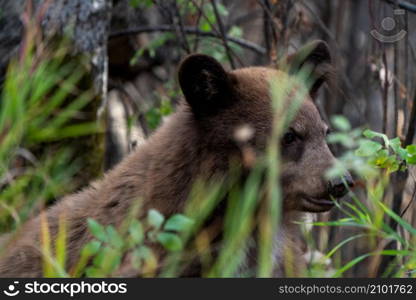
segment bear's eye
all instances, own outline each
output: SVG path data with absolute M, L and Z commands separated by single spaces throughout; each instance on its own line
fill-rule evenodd
M 329 128 L 328 128 L 325 133 L 325 136 L 327 136 L 331 134 L 332 132 L 333 131 Z
M 292 144 L 296 141 L 297 137 L 297 136 L 294 132 L 290 131 L 286 133 L 285 133 L 282 139 L 282 144 L 283 146 L 287 146 Z

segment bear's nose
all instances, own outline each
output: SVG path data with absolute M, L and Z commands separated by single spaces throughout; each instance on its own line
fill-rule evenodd
M 347 186 L 346 185 L 350 188 L 354 186 L 354 182 L 350 174 L 346 173 L 343 177 L 340 177 L 330 180 L 329 185 L 329 194 L 335 198 L 340 198 L 347 194 L 348 190 Z

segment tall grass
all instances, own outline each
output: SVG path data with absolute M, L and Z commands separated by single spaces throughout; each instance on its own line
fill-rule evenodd
M 163 216 L 156 211 L 149 211 L 145 220 L 136 220 L 133 213 L 120 228 L 102 225 L 91 219 L 86 220 L 94 239 L 84 246 L 75 267 L 66 267 L 66 246 L 67 232 L 65 216 L 61 216 L 58 237 L 52 240 L 46 218 L 42 218 L 42 244 L 44 277 L 104 277 L 122 275 L 119 271 L 125 255 L 130 254 L 131 270 L 144 276 L 177 277 L 196 257 L 202 263 L 201 275 L 207 277 L 224 277 L 245 276 L 268 277 L 273 276 L 273 239 L 278 232 L 281 219 L 280 154 L 280 138 L 298 109 L 307 92 L 305 84 L 309 70 L 305 70 L 296 77 L 280 78 L 269 83 L 276 117 L 269 145 L 264 156 L 251 163 L 251 171 L 241 182 L 242 170 L 235 166 L 227 178 L 210 182 L 196 182 L 183 215 Z M 22 54 L 10 63 L 1 97 L 0 110 L 0 233 L 15 231 L 31 216 L 39 213 L 48 201 L 52 201 L 71 191 L 75 175 L 81 166 L 74 155 L 75 149 L 59 141 L 91 135 L 97 132 L 96 122 L 72 120 L 79 119 L 80 111 L 90 103 L 93 97 L 92 92 L 78 90 L 86 70 L 80 67 L 80 60 L 71 60 L 65 43 L 52 51 L 34 45 L 29 38 Z M 303 223 L 309 253 L 318 253 L 310 256 L 306 276 L 340 277 L 355 266 L 365 263 L 369 270 L 368 275 L 374 276 L 379 272 L 381 256 L 394 256 L 392 263 L 384 272 L 383 276 L 416 277 L 416 229 L 403 218 L 392 211 L 385 197 L 392 173 L 401 171 L 414 163 L 415 145 L 402 149 L 398 140 L 389 140 L 384 136 L 369 132 L 363 137 L 360 130 L 352 130 L 345 120 L 337 118 L 333 125 L 340 131 L 328 137 L 330 142 L 342 144 L 348 148 L 338 164 L 328 172 L 328 177 L 340 175 L 346 169 L 350 169 L 359 177 L 362 187 L 359 193 L 350 193 L 351 201 L 336 204 L 342 216 L 337 220 Z M 358 232 L 334 245 L 317 248 L 309 226 L 318 227 L 357 228 Z M 359 240 L 364 240 L 367 247 L 366 251 L 349 261 L 343 259 L 341 250 Z M 215 223 L 206 226 L 220 205 L 224 214 L 221 236 L 215 235 Z M 257 265 L 243 267 L 248 248 L 258 242 Z M 160 257 L 148 243 L 162 245 L 169 254 L 165 257 Z M 397 222 L 399 230 L 392 229 L 390 219 Z M 389 249 L 384 246 L 393 241 L 396 246 Z M 298 91 L 294 100 L 291 93 L 294 89 Z M 379 136 L 385 143 L 374 141 Z M 293 98 L 289 105 L 287 100 L 289 96 Z M 191 243 L 194 251 L 188 251 Z M 218 237 L 222 242 L 219 248 Z M 140 209 L 139 205 L 131 211 Z
M 84 91 L 79 88 L 86 73 L 85 61 L 81 58 L 71 58 L 69 42 L 39 42 L 36 27 L 28 29 L 19 55 L 10 62 L 2 90 L 0 102 L 0 233 L 16 230 L 29 217 L 40 212 L 47 202 L 51 202 L 76 188 L 74 177 L 80 169 L 79 159 L 76 157 L 77 145 L 67 142 L 81 137 L 90 136 L 98 130 L 96 123 L 86 120 L 81 110 L 91 103 L 93 96 L 91 91 Z

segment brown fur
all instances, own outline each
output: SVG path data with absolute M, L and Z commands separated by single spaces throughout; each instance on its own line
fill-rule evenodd
M 226 74 L 218 63 L 206 56 L 196 55 L 185 60 L 180 69 L 179 79 L 188 104 L 184 102 L 170 118 L 147 142 L 99 180 L 81 192 L 64 198 L 45 212 L 52 236 L 56 236 L 59 216 L 65 214 L 68 226 L 68 266 L 73 266 L 83 245 L 91 239 L 86 226 L 86 218 L 93 218 L 101 224 L 119 226 L 128 214 L 133 202 L 139 198 L 143 200 L 141 212 L 153 208 L 168 216 L 182 211 L 192 184 L 197 177 L 209 178 L 217 174 L 227 174 L 230 158 L 241 156 L 240 150 L 233 138 L 234 130 L 245 123 L 254 129 L 255 134 L 250 143 L 257 152 L 263 151 L 271 131 L 272 115 L 269 87 L 270 79 L 289 75 L 270 68 L 256 67 L 240 69 Z M 285 249 L 289 249 L 298 263 L 301 256 L 298 240 L 297 227 L 293 224 L 304 211 L 318 212 L 327 210 L 331 207 L 311 203 L 304 198 L 328 199 L 327 183 L 323 178 L 324 171 L 331 165 L 334 159 L 325 141 L 326 127 L 310 97 L 306 98 L 290 128 L 302 137 L 295 143 L 283 148 L 283 171 L 282 175 L 284 202 L 283 227 L 276 239 L 276 260 L 282 265 Z M 25 224 L 13 239 L 0 262 L 0 277 L 30 277 L 42 275 L 40 244 L 40 217 L 36 217 Z M 322 61 L 316 62 L 312 61 L 318 68 Z M 326 63 L 330 56 L 323 59 Z

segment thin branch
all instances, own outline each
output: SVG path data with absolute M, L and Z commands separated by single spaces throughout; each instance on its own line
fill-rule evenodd
M 214 12 L 218 25 L 220 33 L 220 36 L 228 58 L 232 69 L 235 69 L 235 65 L 232 54 L 231 55 L 231 50 L 227 42 L 226 35 L 222 21 L 217 8 L 216 0 L 211 0 L 211 2 Z
M 385 79 L 384 77 L 384 84 L 382 83 L 383 104 L 383 125 L 382 130 L 384 134 L 388 134 L 387 129 L 388 129 L 387 124 L 388 126 L 388 99 L 389 81 L 388 76 L 389 78 L 389 72 L 388 68 L 387 55 L 385 49 L 383 49 L 382 59 L 383 63 Z
M 409 102 L 411 93 L 410 91 L 411 87 L 410 76 L 411 72 L 409 58 L 410 47 L 409 40 L 409 36 L 410 35 L 406 34 L 404 42 L 405 42 L 404 49 L 404 84 L 406 93 L 405 100 L 403 104 L 403 110 L 405 111 L 404 116 L 404 124 L 407 124 L 409 117 L 408 111 L 404 109 L 406 106 L 407 102 Z M 405 32 L 409 32 L 409 16 L 407 12 L 404 16 L 404 28 Z
M 187 54 L 191 53 L 191 49 L 187 40 L 186 35 L 184 30 L 184 26 L 179 9 L 179 8 L 176 1 L 173 1 L 173 5 L 172 3 L 175 12 L 175 16 L 173 17 L 174 25 L 176 28 L 176 30 L 183 46 L 183 47 L 187 53 Z
M 198 28 L 202 17 L 203 10 L 199 10 L 198 13 L 198 15 L 195 23 L 195 27 Z M 193 52 L 197 52 L 199 44 L 199 33 L 197 33 L 196 36 L 194 44 Z M 201 6 L 203 7 L 205 0 L 202 0 L 201 2 Z
M 416 131 L 416 93 L 415 93 L 413 102 L 412 106 L 412 110 L 409 119 L 409 125 L 406 136 L 404 144 L 406 146 L 412 144 Z
M 142 33 L 159 32 L 175 32 L 175 28 L 170 25 L 148 25 L 144 26 L 140 26 L 129 29 L 114 32 L 109 34 L 109 39 L 118 37 L 138 34 Z M 226 40 L 234 43 L 242 47 L 250 50 L 260 55 L 266 55 L 266 49 L 252 42 L 239 38 L 229 36 L 225 35 Z M 205 37 L 221 38 L 220 35 L 213 32 L 207 31 L 203 31 L 195 27 L 184 26 L 185 33 L 189 34 L 193 34 Z
M 399 47 L 398 43 L 394 43 L 393 50 L 393 65 L 394 63 L 393 70 L 394 76 L 396 80 L 394 80 L 393 85 L 393 96 L 394 94 L 393 101 L 394 118 L 393 125 L 393 136 L 395 136 L 399 135 L 398 129 L 399 127 L 398 121 L 399 117 L 399 111 L 400 107 L 401 97 L 399 94 L 400 75 L 399 72 Z M 397 15 L 395 15 L 395 18 L 396 22 L 400 22 L 400 21 Z
M 198 6 L 198 5 L 195 0 L 190 0 L 194 7 L 200 12 L 202 16 L 209 25 L 217 36 L 222 36 L 222 35 L 217 28 L 210 19 L 205 13 L 203 9 L 201 7 L 203 6 Z M 239 57 L 231 47 L 229 50 L 231 54 L 234 54 L 234 57 L 237 59 L 241 66 L 244 66 L 244 64 Z M 222 38 L 221 41 L 223 41 Z
M 412 144 L 414 138 L 416 133 L 416 91 L 413 91 L 413 100 L 411 114 L 410 112 L 408 123 L 408 127 L 404 143 L 405 146 Z M 411 42 L 409 40 L 408 47 L 409 45 L 409 50 L 414 62 L 416 62 L 416 54 Z M 409 92 L 410 88 L 410 85 L 407 87 L 409 95 L 411 95 L 411 92 Z
M 267 0 L 257 0 L 258 4 L 262 7 L 263 13 L 263 18 L 264 38 L 268 57 L 273 63 L 277 63 L 277 53 L 276 49 L 277 43 L 277 31 L 275 21 L 273 14 L 270 9 L 270 2 Z M 272 38 L 272 41 L 269 39 Z
M 416 196 L 416 185 L 413 190 L 412 196 L 405 208 L 402 212 L 401 211 L 400 217 L 403 218 L 405 214 L 413 203 L 415 202 Z
M 316 21 L 316 23 L 325 33 L 333 42 L 338 48 L 340 48 L 338 43 L 335 37 L 331 31 L 325 24 L 312 8 L 307 4 L 306 3 L 305 1 L 301 0 L 300 3 L 309 13 Z

